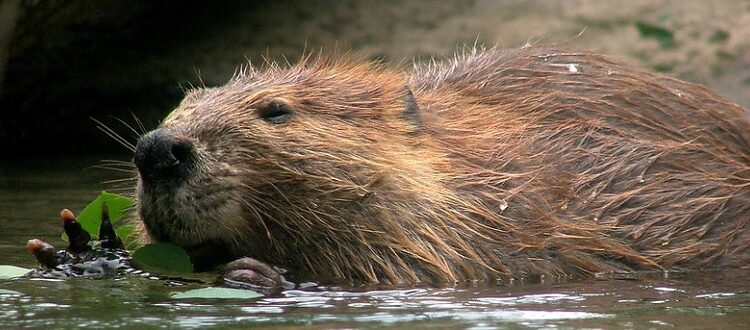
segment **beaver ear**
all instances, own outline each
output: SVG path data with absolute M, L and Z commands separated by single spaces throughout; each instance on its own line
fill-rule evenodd
M 402 115 L 404 119 L 414 127 L 412 133 L 416 133 L 422 126 L 422 121 L 419 107 L 415 97 L 413 93 L 409 87 L 405 85 L 403 98 L 405 107 Z

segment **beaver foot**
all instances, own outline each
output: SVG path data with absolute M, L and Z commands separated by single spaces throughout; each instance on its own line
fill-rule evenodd
M 270 294 L 278 293 L 283 289 L 293 289 L 296 284 L 286 281 L 281 274 L 283 271 L 250 257 L 243 257 L 225 265 L 221 273 L 222 278 L 228 286 L 246 289 L 250 289 L 262 291 L 263 293 Z

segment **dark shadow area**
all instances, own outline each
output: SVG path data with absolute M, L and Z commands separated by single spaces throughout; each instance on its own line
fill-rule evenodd
M 750 103 L 750 30 L 743 27 L 750 14 L 750 5 L 741 0 L 707 2 L 698 0 L 672 1 L 636 0 L 614 4 L 609 2 L 568 2 L 515 0 L 497 1 L 411 0 L 368 1 L 362 0 L 274 1 L 207 1 L 185 0 L 146 1 L 0 0 L 0 159 L 129 152 L 98 129 L 93 117 L 134 143 L 138 136 L 118 120 L 137 127 L 137 117 L 149 131 L 177 105 L 190 86 L 217 86 L 228 80 L 237 67 L 249 59 L 257 66 L 265 58 L 295 62 L 302 52 L 351 53 L 409 68 L 410 60 L 439 59 L 474 44 L 512 48 L 531 42 L 543 44 L 557 43 L 569 48 L 594 50 L 687 81 L 704 84 L 731 100 L 747 107 Z
M 0 157 L 9 158 L 43 154 L 126 151 L 97 129 L 93 118 L 100 120 L 133 141 L 129 129 L 121 125 L 116 118 L 136 127 L 135 117 L 139 118 L 147 129 L 155 127 L 163 116 L 178 103 L 183 94 L 183 86 L 200 83 L 194 63 L 200 51 L 189 46 L 214 37 L 221 22 L 231 21 L 239 11 L 253 11 L 257 2 L 247 1 L 224 2 L 220 7 L 212 1 L 112 1 L 44 1 L 33 4 L 26 3 L 15 31 L 0 100 L 3 118 L 0 122 Z

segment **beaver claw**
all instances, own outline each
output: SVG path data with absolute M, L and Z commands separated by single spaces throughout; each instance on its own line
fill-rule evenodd
M 34 276 L 62 278 L 72 276 L 96 276 L 135 271 L 130 266 L 130 256 L 123 246 L 121 241 L 116 235 L 108 216 L 108 211 L 106 203 L 102 203 L 102 222 L 100 226 L 100 235 L 99 240 L 92 240 L 91 236 L 77 220 L 74 213 L 66 209 L 60 212 L 60 216 L 63 222 L 63 229 L 68 237 L 69 245 L 66 249 L 56 250 L 53 246 L 38 239 L 32 239 L 27 242 L 27 249 L 34 256 L 41 266 L 36 272 Z
M 280 292 L 285 285 L 285 280 L 277 270 L 266 264 L 250 257 L 243 257 L 227 264 L 222 271 L 221 275 L 225 283 L 230 286 L 238 288 L 259 290 L 269 294 Z

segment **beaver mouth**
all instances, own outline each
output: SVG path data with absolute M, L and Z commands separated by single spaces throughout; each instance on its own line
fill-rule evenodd
M 168 242 L 179 246 L 186 250 L 196 271 L 210 270 L 216 266 L 236 259 L 235 250 L 227 240 L 231 238 L 226 235 L 226 231 L 221 229 L 222 225 L 219 220 L 205 216 L 196 217 L 194 209 L 190 206 L 186 206 L 181 210 L 174 208 L 182 203 L 172 201 L 168 201 L 163 198 L 151 198 L 145 197 L 139 206 L 141 220 L 151 238 L 158 242 Z
M 138 209 L 140 218 L 151 237 L 158 241 L 169 242 L 183 247 L 196 246 L 214 240 L 218 241 L 231 238 L 226 233 L 236 233 L 236 229 L 228 223 L 239 213 L 231 198 L 225 198 L 219 194 L 204 194 L 201 190 L 211 186 L 197 187 L 187 183 L 179 185 L 162 185 L 150 187 L 141 184 L 138 193 L 139 200 Z

